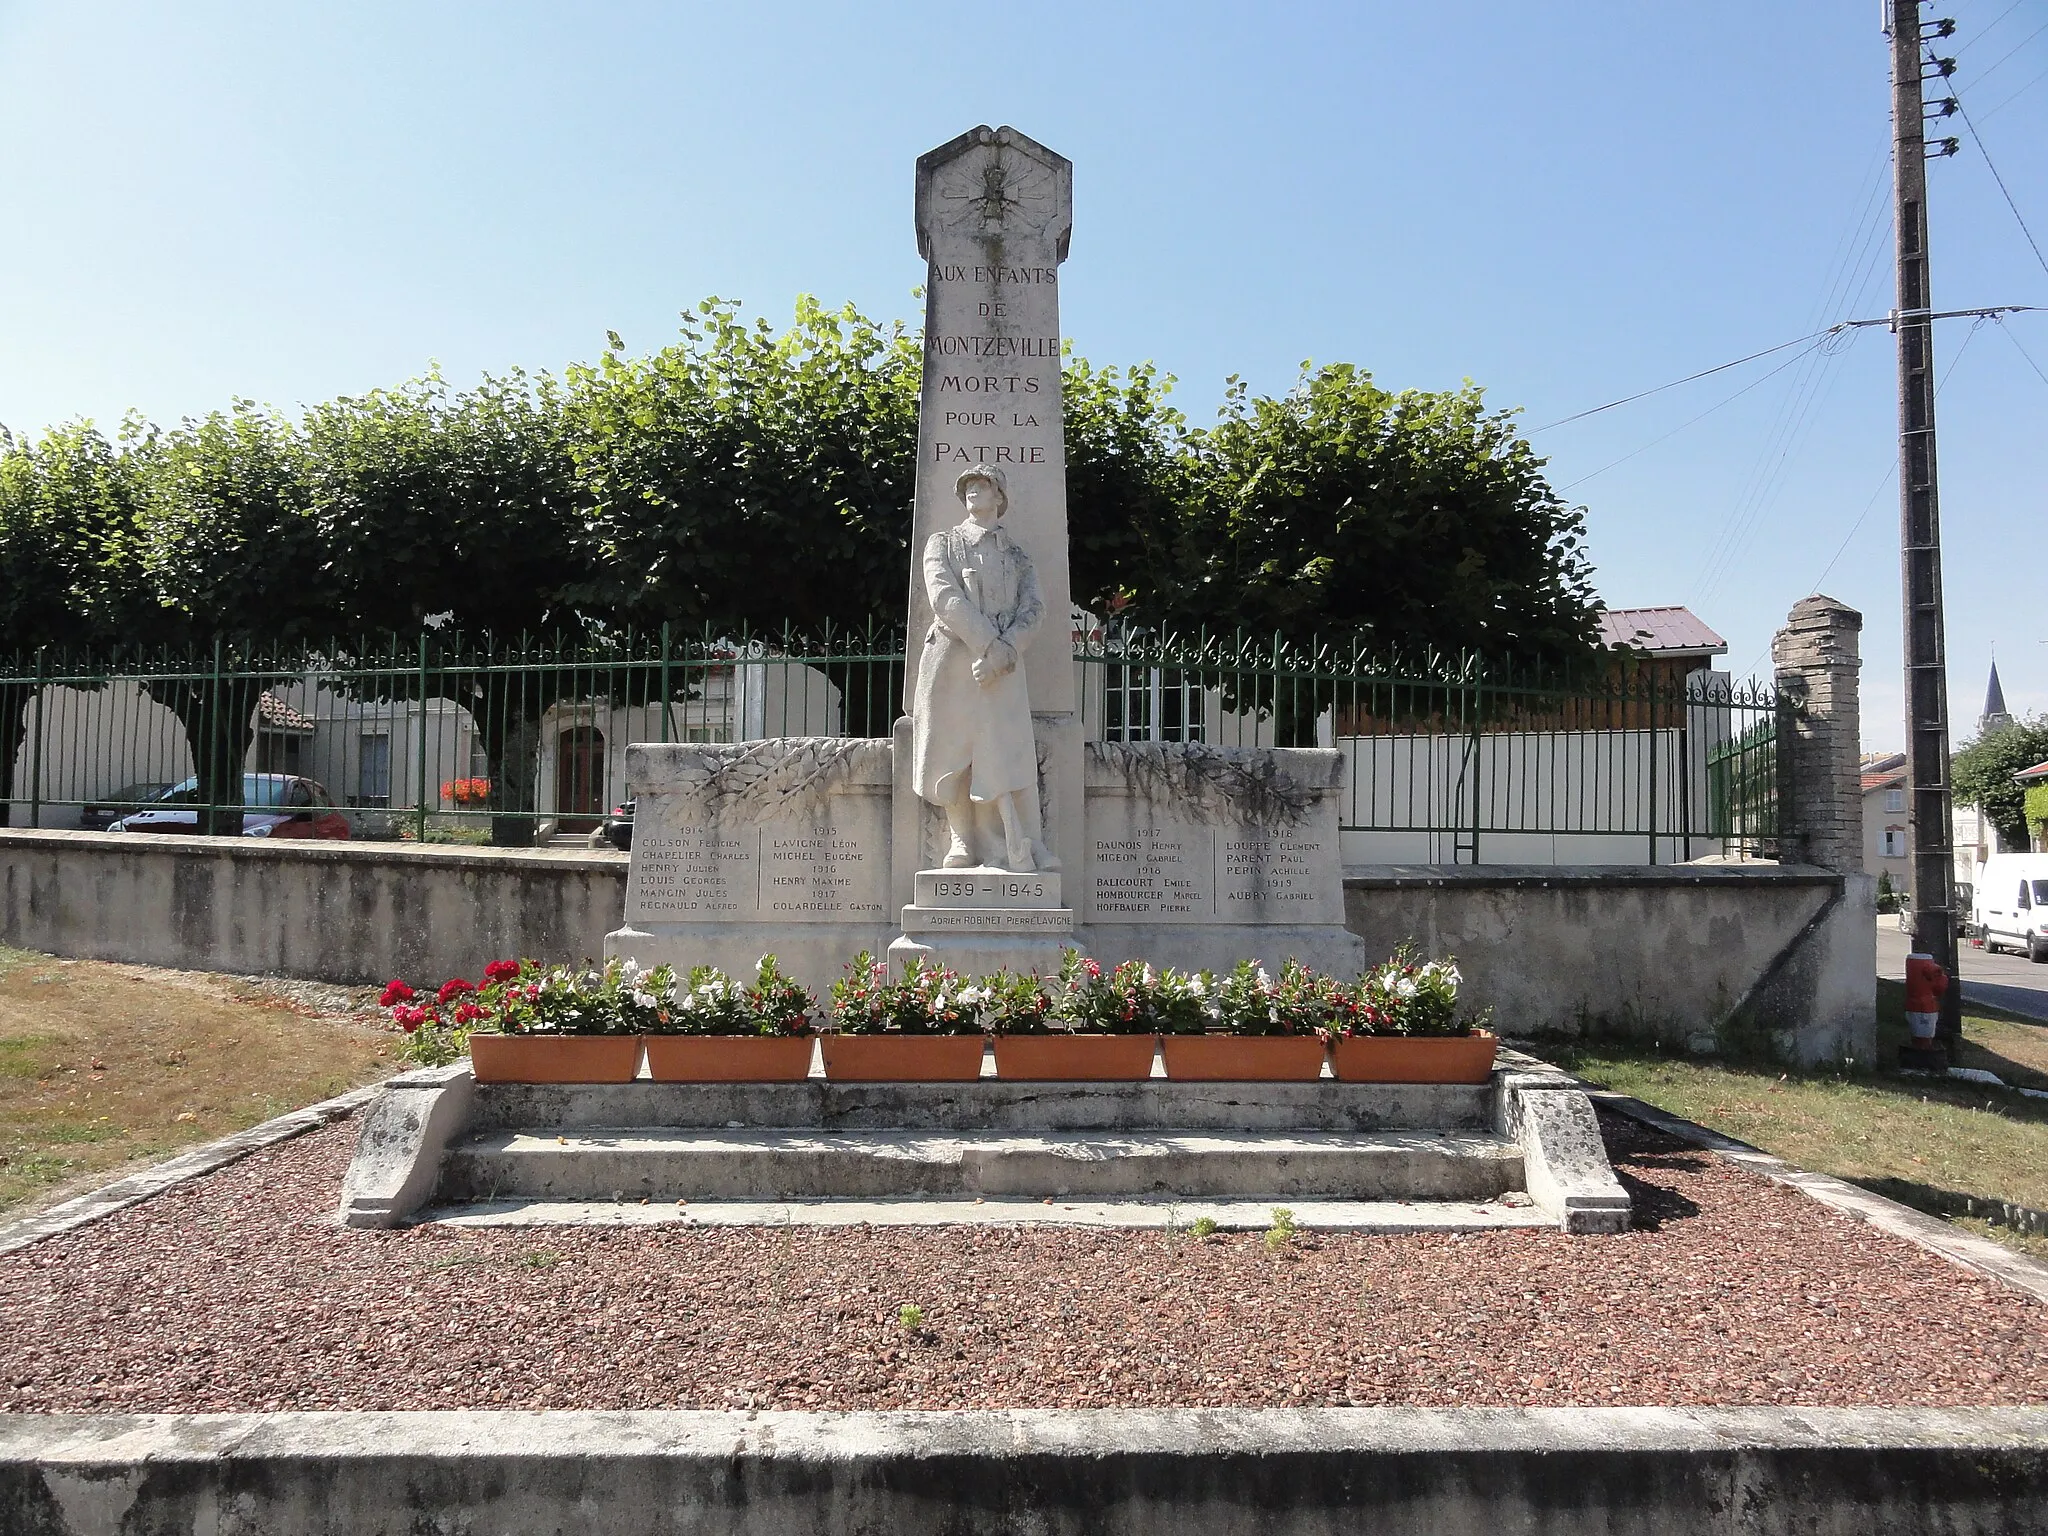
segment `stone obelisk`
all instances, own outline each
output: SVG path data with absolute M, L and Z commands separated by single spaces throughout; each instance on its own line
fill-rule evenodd
M 1001 471 L 1009 500 L 1002 526 L 1031 558 L 1044 606 L 1044 619 L 1021 653 L 1039 761 L 1039 800 L 1045 839 L 1067 871 L 1083 868 L 1082 750 L 1072 651 L 1058 288 L 1071 228 L 1072 163 L 1012 128 L 981 126 L 920 157 L 916 174 L 915 211 L 918 251 L 927 263 L 924 356 L 908 601 L 908 662 L 903 709 L 909 714 L 932 615 L 919 558 L 932 534 L 961 521 L 956 482 L 963 471 L 982 464 Z M 1043 894 L 1020 904 L 1017 881 L 942 876 L 944 820 L 908 783 L 909 721 L 899 723 L 892 863 L 907 936 L 894 947 L 899 958 L 927 952 L 956 968 L 1043 967 L 1072 930 L 1056 873 L 1034 883 Z

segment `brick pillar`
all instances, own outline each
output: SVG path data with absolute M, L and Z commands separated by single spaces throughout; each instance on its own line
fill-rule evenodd
M 1847 872 L 1861 871 L 1863 853 L 1862 797 L 1860 783 L 1859 639 L 1862 615 L 1831 597 L 1814 595 L 1793 605 L 1786 625 L 1775 633 L 1772 650 L 1776 684 L 1782 705 L 1778 737 L 1780 860 Z

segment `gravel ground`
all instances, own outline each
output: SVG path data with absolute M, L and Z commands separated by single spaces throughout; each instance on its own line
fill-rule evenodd
M 798 1409 L 1335 1404 L 2012 1404 L 2048 1401 L 2048 1319 L 2040 1305 L 1678 1142 L 1614 1117 L 1603 1122 L 1619 1168 L 1638 1201 L 1638 1230 L 1619 1238 L 1525 1232 L 1391 1237 L 1302 1234 L 1275 1256 L 1257 1234 L 1208 1237 L 1049 1229 L 511 1230 L 346 1232 L 331 1223 L 354 1124 L 313 1133 L 81 1230 L 0 1260 L 0 1411 L 189 1411 L 345 1409 L 763 1407 Z M 923 1308 L 922 1327 L 903 1328 L 904 1303 Z

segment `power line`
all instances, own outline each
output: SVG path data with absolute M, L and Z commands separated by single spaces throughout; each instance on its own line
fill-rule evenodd
M 1557 489 L 1560 495 L 1637 456 L 1716 412 L 1798 362 L 1824 343 L 1824 337 L 1814 341 L 1808 351 L 1796 354 L 1749 383 L 1744 385 L 1715 404 L 1634 450 Z
M 2024 0 L 2014 0 L 2002 11 L 1973 38 L 1962 43 L 1955 49 L 1958 57 L 1993 31 L 2022 4 Z
M 1810 587 L 1810 592 L 1816 593 L 1845 552 L 1867 518 L 1884 486 L 1897 473 L 1897 455 L 1867 501 L 1839 547 Z M 1977 320 L 1970 329 L 1936 386 L 1936 399 L 1949 380 L 1975 336 L 1989 316 Z
M 1966 108 L 1950 81 L 1950 96 L 1956 101 L 1957 109 L 2001 192 L 2044 272 L 2048 272 L 2048 260 L 2020 212 Z M 2048 24 L 2044 24 L 2043 30 L 2048 30 Z
M 1983 114 L 1983 118 L 1987 121 L 2022 96 L 2048 78 L 2048 69 L 2044 69 L 2025 84 L 2002 100 Z
M 1603 412 L 1736 367 L 1800 344 L 1814 341 L 1840 327 L 1829 327 L 1686 376 L 1658 386 L 1568 416 L 1530 430 L 1529 435 L 1553 429 Z
M 2010 328 L 1998 317 L 1992 317 L 1998 319 L 2001 330 L 2013 344 L 2044 384 L 2048 384 L 2048 375 L 2027 351 Z
M 1980 82 L 2044 32 L 2048 32 L 2048 23 L 2044 23 L 2041 27 L 2037 28 L 1992 64 L 1986 67 L 1977 77 Z M 1958 49 L 1958 55 L 1964 50 Z

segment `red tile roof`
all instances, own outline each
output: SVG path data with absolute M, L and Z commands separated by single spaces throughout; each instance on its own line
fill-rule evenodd
M 1628 648 L 1655 655 L 1722 654 L 1728 650 L 1727 642 L 1684 606 L 1604 610 L 1599 617 L 1600 639 L 1605 646 Z
M 2015 774 L 2015 780 L 2021 781 L 2048 778 L 2048 760 L 2023 770 Z

